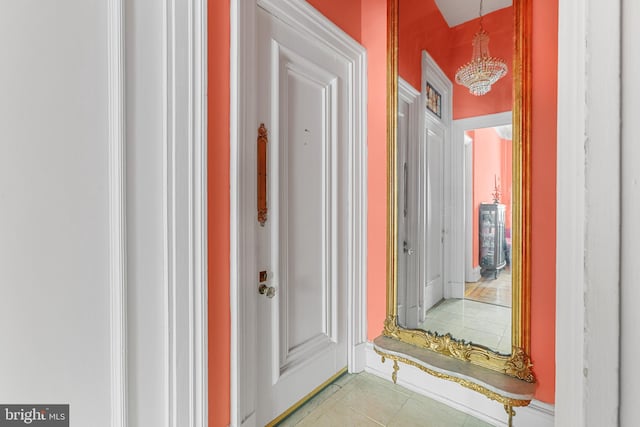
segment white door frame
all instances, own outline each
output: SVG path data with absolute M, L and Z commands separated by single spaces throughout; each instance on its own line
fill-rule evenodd
M 465 174 L 464 186 L 465 234 L 465 250 L 464 254 L 465 272 L 465 282 L 476 282 L 480 280 L 481 276 L 480 271 L 480 267 L 473 268 L 473 259 L 474 255 L 473 246 L 473 215 L 470 213 L 473 202 L 473 143 L 470 137 L 463 133 L 462 137 L 464 148 L 464 176 Z M 453 136 L 456 141 L 459 136 Z M 454 132 L 458 133 L 454 126 Z
M 167 67 L 165 77 L 165 166 L 165 241 L 168 329 L 166 338 L 169 346 L 168 358 L 169 408 L 168 415 L 170 427 L 205 427 L 209 425 L 208 412 L 208 339 L 207 316 L 208 311 L 207 204 L 207 81 L 208 77 L 207 54 L 207 0 L 164 0 L 165 14 L 165 58 Z
M 137 425 L 146 416 L 150 407 L 154 407 L 153 421 L 164 427 L 204 427 L 208 425 L 207 248 L 207 0 L 165 1 L 149 4 L 140 1 L 109 0 L 110 98 L 110 192 L 112 280 L 120 283 L 112 290 L 112 339 L 120 343 L 112 350 L 113 376 L 119 375 L 124 384 L 112 389 L 113 411 L 111 426 Z M 153 252 L 153 259 L 143 252 L 150 247 Z M 135 53 L 137 48 L 146 51 L 144 56 Z
M 474 256 L 473 251 L 473 217 L 472 194 L 470 186 L 467 183 L 472 181 L 473 168 L 472 161 L 468 161 L 468 157 L 466 151 L 472 151 L 472 142 L 467 143 L 465 137 L 465 131 L 470 130 L 499 126 L 512 123 L 512 111 L 505 112 L 474 117 L 466 119 L 454 120 L 452 127 L 454 134 L 452 139 L 455 145 L 463 147 L 465 154 L 462 162 L 455 169 L 459 171 L 464 178 L 463 201 L 464 199 L 464 251 L 462 252 L 464 261 L 465 275 L 478 280 L 480 276 L 480 268 L 474 269 L 472 261 Z
M 625 370 L 619 359 L 620 317 L 620 149 L 620 65 L 621 5 L 628 2 L 619 0 L 604 3 L 597 0 L 559 0 L 557 171 L 556 300 L 556 425 L 619 425 L 620 375 L 628 379 L 635 369 Z M 634 402 L 620 412 L 636 415 Z M 634 393 L 623 394 L 623 401 L 628 396 L 632 402 Z M 629 335 L 625 337 L 623 328 L 622 342 L 624 347 Z M 600 90 L 604 81 L 608 90 Z M 627 86 L 625 94 L 634 92 Z M 636 365 L 634 356 L 629 367 Z M 630 120 L 625 126 L 634 128 Z
M 640 321 L 640 314 L 636 307 L 636 303 L 639 299 L 637 284 L 640 280 L 640 267 L 637 262 L 637 254 L 640 250 L 638 238 L 640 231 L 637 214 L 640 209 L 640 195 L 637 184 L 640 180 L 640 174 L 636 165 L 640 156 L 636 137 L 640 132 L 640 128 L 637 118 L 640 106 L 636 95 L 640 89 L 636 77 L 640 69 L 640 56 L 634 45 L 640 34 L 640 29 L 637 24 L 640 19 L 640 4 L 631 0 L 623 0 L 622 5 L 622 71 L 622 103 L 621 184 L 621 262 L 621 321 L 620 372 L 624 374 L 620 378 L 620 425 L 627 426 L 635 422 L 637 401 L 635 397 L 640 394 L 640 370 L 636 362 L 640 344 L 636 338 L 637 325 Z
M 351 203 L 347 234 L 349 240 L 348 257 L 349 282 L 348 299 L 348 368 L 350 372 L 359 372 L 365 368 L 366 323 L 367 190 L 366 109 L 367 102 L 366 50 L 304 1 L 284 0 L 231 0 L 231 102 L 230 113 L 231 153 L 230 157 L 231 251 L 230 256 L 231 354 L 231 427 L 255 425 L 257 356 L 258 352 L 256 330 L 257 271 L 255 255 L 256 237 L 249 231 L 255 227 L 256 213 L 255 145 L 259 126 L 254 99 L 257 85 L 256 13 L 259 6 L 316 42 L 324 44 L 351 62 L 352 103 L 348 121 L 352 129 L 349 154 L 349 190 Z
M 452 83 L 429 53 L 423 49 L 421 63 L 421 92 L 422 116 L 423 120 L 421 124 L 422 133 L 424 134 L 427 118 L 440 124 L 444 127 L 443 162 L 443 233 L 443 291 L 444 298 L 459 298 L 464 285 L 463 270 L 461 275 L 460 245 L 463 239 L 463 234 L 459 224 L 464 224 L 463 216 L 460 212 L 462 208 L 462 199 L 458 198 L 456 190 L 462 187 L 463 177 L 455 173 L 463 157 L 462 148 L 452 144 L 453 92 L 453 87 Z M 426 108 L 426 85 L 427 81 L 440 93 L 442 100 L 441 118 Z

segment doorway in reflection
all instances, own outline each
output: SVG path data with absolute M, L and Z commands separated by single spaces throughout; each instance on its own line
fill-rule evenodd
M 512 133 L 511 124 L 470 130 L 465 131 L 465 144 L 471 148 L 471 157 L 472 177 L 467 196 L 468 206 L 466 214 L 472 216 L 466 222 L 472 224 L 471 236 L 467 232 L 467 244 L 471 244 L 468 270 L 472 272 L 465 279 L 464 299 L 511 308 L 512 302 L 511 256 L 512 219 L 512 178 Z

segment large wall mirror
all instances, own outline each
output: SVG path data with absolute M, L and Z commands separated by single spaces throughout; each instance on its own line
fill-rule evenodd
M 389 63 L 388 264 L 387 316 L 383 335 L 411 345 L 497 371 L 528 382 L 535 382 L 529 357 L 530 243 L 530 165 L 529 154 L 530 74 L 528 37 L 530 0 L 389 0 Z

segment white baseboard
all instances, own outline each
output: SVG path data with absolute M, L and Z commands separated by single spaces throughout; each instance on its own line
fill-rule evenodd
M 450 294 L 450 298 L 459 299 L 464 299 L 465 283 L 463 282 L 450 282 L 449 284 Z
M 476 282 L 480 280 L 481 278 L 481 269 L 479 266 L 469 270 L 467 273 L 467 277 L 464 279 L 468 282 Z
M 400 368 L 398 372 L 397 384 L 422 395 L 426 396 L 495 426 L 507 426 L 508 418 L 503 405 L 487 398 L 483 395 L 463 387 L 455 382 L 439 379 L 409 365 L 399 363 Z M 516 415 L 513 419 L 513 427 L 554 427 L 554 406 L 534 400 L 528 407 L 520 408 L 515 408 Z M 366 366 L 365 371 L 390 381 L 393 370 L 393 363 L 388 360 L 383 364 L 380 356 L 374 352 L 372 343 L 367 343 L 366 350 Z
M 361 372 L 365 370 L 367 361 L 366 358 L 366 351 L 369 344 L 368 342 L 364 342 L 353 347 L 353 353 L 350 366 L 349 367 L 349 373 L 357 373 Z

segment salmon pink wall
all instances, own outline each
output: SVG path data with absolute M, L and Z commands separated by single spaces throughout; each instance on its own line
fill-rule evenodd
M 229 190 L 230 140 L 229 124 L 230 110 L 230 0 L 209 0 L 208 5 L 208 196 L 208 315 L 209 344 L 208 349 L 209 395 L 209 427 L 227 427 L 230 423 L 230 257 L 230 194 Z
M 399 49 L 399 75 L 419 90 L 421 83 L 421 51 L 426 50 L 433 58 L 453 84 L 453 119 L 459 119 L 508 111 L 512 109 L 512 74 L 510 69 L 513 57 L 513 7 L 505 8 L 483 16 L 483 26 L 490 36 L 489 50 L 492 56 L 500 57 L 507 63 L 509 70 L 506 76 L 497 82 L 489 93 L 481 97 L 474 96 L 464 87 L 455 83 L 455 74 L 459 67 L 471 60 L 473 35 L 479 30 L 479 18 L 450 28 L 442 16 L 433 0 L 400 0 Z
M 532 313 L 531 332 L 532 359 L 538 383 L 536 398 L 545 402 L 554 402 L 555 396 L 555 318 L 556 226 L 556 194 L 557 108 L 558 0 L 537 0 L 533 2 L 532 73 L 532 85 L 533 89 L 532 104 L 532 201 L 531 290 L 531 309 Z
M 229 301 L 230 291 L 229 262 L 230 244 L 229 192 L 230 136 L 229 132 L 230 70 L 230 0 L 209 0 L 208 5 L 208 110 L 208 193 L 209 306 L 209 421 L 210 427 L 227 427 L 230 422 L 230 316 Z M 368 249 L 369 301 L 368 312 L 372 323 L 377 324 L 375 320 L 385 315 L 386 263 L 386 40 L 386 0 L 337 1 L 333 0 L 310 0 L 309 2 L 348 34 L 367 48 L 368 62 L 368 161 L 369 169 L 374 171 L 369 177 Z
M 386 172 L 387 152 L 386 124 L 387 106 L 387 66 L 386 50 L 387 38 L 387 0 L 363 0 L 363 44 L 367 48 L 368 62 L 368 218 L 367 303 L 368 336 L 371 340 L 380 334 L 386 314 L 386 218 L 387 200 L 386 196 L 387 178 Z
M 325 0 L 308 0 L 309 3 L 320 12 L 353 38 L 361 43 L 361 25 L 362 27 L 361 10 L 362 6 L 361 1 L 347 1 Z M 367 8 L 369 6 L 367 1 Z
M 399 0 L 398 61 L 398 74 L 419 92 L 421 84 L 421 59 L 423 50 L 427 51 L 444 71 L 443 64 L 450 62 L 450 28 L 433 0 Z

